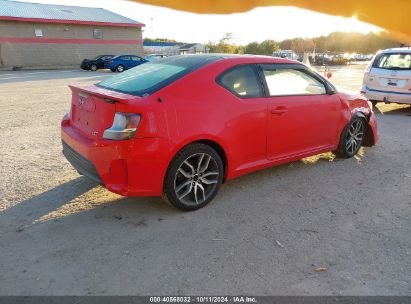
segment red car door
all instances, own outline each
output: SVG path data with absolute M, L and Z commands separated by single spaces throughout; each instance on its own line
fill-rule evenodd
M 262 76 L 265 82 L 268 99 L 268 121 L 267 144 L 267 158 L 272 159 L 283 159 L 329 148 L 338 142 L 338 125 L 340 120 L 341 104 L 339 97 L 335 94 L 331 94 L 322 79 L 302 65 L 296 64 L 281 64 L 273 65 L 262 65 Z
M 246 168 L 252 166 L 266 158 L 267 120 L 267 99 L 265 98 L 262 85 L 258 75 L 258 67 L 254 64 L 242 64 L 229 69 L 219 76 L 217 82 L 223 87 L 231 93 L 227 96 L 227 100 L 231 106 L 229 115 L 233 117 L 226 125 L 226 132 L 229 132 L 230 141 L 228 144 L 234 155 L 232 161 L 232 165 L 235 170 L 246 170 Z M 215 99 L 224 98 L 224 95 L 220 95 Z M 223 111 L 221 115 L 227 116 Z

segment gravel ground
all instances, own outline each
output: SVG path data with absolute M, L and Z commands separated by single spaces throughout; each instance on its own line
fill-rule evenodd
M 158 198 L 124 198 L 111 193 L 76 173 L 62 156 L 59 129 L 60 120 L 67 107 L 69 98 L 68 84 L 90 84 L 110 75 L 106 72 L 61 71 L 0 72 L 0 295 L 154 295 L 163 294 L 232 295 L 411 295 L 411 110 L 409 106 L 379 105 L 377 111 L 381 138 L 378 146 L 361 150 L 357 157 L 349 160 L 338 160 L 328 153 L 248 175 L 224 184 L 215 201 L 201 211 L 182 213 L 164 203 Z M 361 84 L 363 65 L 334 69 L 333 82 L 342 88 L 358 90 Z M 318 267 L 327 268 L 322 272 L 315 272 Z

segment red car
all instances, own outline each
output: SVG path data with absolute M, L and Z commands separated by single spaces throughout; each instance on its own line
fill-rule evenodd
M 376 119 L 369 102 L 363 96 L 339 93 L 331 83 L 304 65 L 286 59 L 258 56 L 195 55 L 191 56 L 175 56 L 144 64 L 94 85 L 85 88 L 71 86 L 72 98 L 70 110 L 63 118 L 61 128 L 64 155 L 79 172 L 102 184 L 110 191 L 126 196 L 161 196 L 178 208 L 185 210 L 193 210 L 203 207 L 215 197 L 222 182 L 251 172 L 328 151 L 334 151 L 340 156 L 346 158 L 354 156 L 362 145 L 371 146 L 377 143 L 378 137 Z

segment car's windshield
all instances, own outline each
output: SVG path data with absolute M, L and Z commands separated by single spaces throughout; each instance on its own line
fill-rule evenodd
M 216 56 L 175 56 L 177 57 L 161 59 L 151 62 L 145 63 L 127 71 L 103 81 L 97 84 L 97 86 L 123 93 L 140 96 L 151 94 L 181 77 L 202 66 L 218 59 Z
M 101 58 L 102 56 L 103 55 L 99 55 L 97 56 L 91 60 L 97 60 Z
M 411 54 L 407 53 L 393 53 L 389 54 L 384 54 L 377 58 L 375 62 L 374 67 L 384 69 L 396 70 L 411 69 Z

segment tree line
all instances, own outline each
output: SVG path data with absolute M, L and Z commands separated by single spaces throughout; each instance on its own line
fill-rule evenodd
M 376 33 L 372 32 L 365 34 L 353 32 L 335 32 L 328 35 L 314 38 L 301 38 L 287 39 L 282 41 L 266 40 L 262 42 L 252 42 L 245 45 L 237 45 L 232 42 L 233 38 L 232 33 L 226 33 L 218 42 L 208 42 L 207 46 L 212 53 L 226 53 L 245 54 L 270 55 L 274 52 L 280 50 L 293 50 L 297 53 L 312 52 L 322 53 L 326 52 L 339 53 L 349 53 L 372 54 L 379 50 L 394 47 L 399 47 L 402 43 L 385 32 Z

